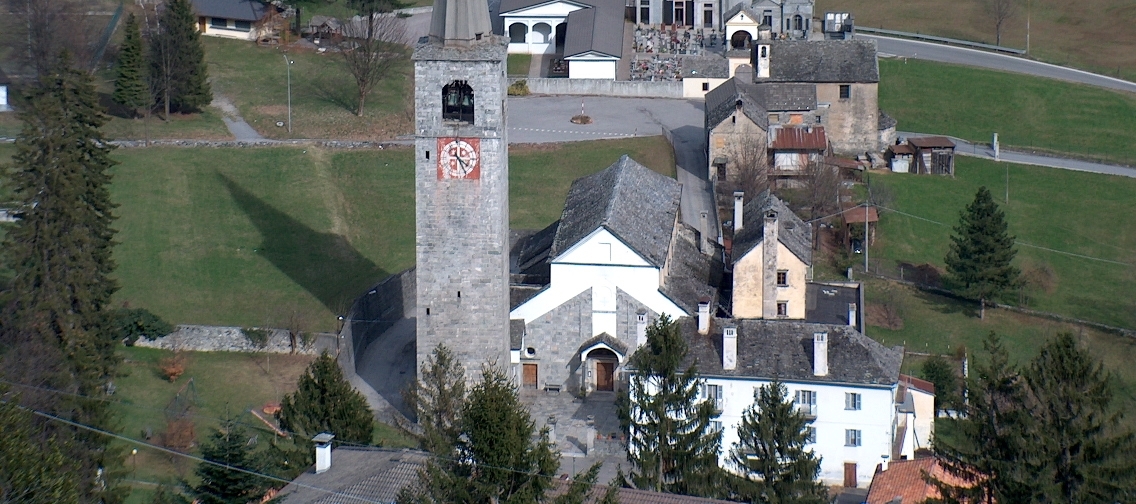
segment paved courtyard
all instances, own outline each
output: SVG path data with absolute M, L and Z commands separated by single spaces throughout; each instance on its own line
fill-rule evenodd
M 626 468 L 626 443 L 620 439 L 621 431 L 615 405 L 615 394 L 611 392 L 594 392 L 585 398 L 580 399 L 566 392 L 559 393 L 526 389 L 521 392 L 521 399 L 529 408 L 530 414 L 538 429 L 555 422 L 553 429 L 554 441 L 561 454 L 560 474 L 575 475 L 584 472 L 597 461 L 602 461 L 603 465 L 598 478 L 598 483 L 605 484 L 615 477 L 621 464 Z

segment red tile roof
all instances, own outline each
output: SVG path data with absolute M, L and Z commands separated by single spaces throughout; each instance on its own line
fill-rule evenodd
M 904 383 L 908 388 L 915 389 L 933 394 L 935 393 L 935 388 L 934 384 L 928 381 L 904 374 L 900 374 L 899 378 L 901 383 Z
M 621 504 L 730 504 L 730 501 L 718 500 L 714 499 L 625 488 L 619 488 L 617 501 Z M 600 503 L 609 486 L 596 484 L 586 495 L 583 502 L 589 504 Z M 548 499 L 551 500 L 566 493 L 570 486 L 571 481 L 557 481 L 547 495 Z
M 920 504 L 929 499 L 941 497 L 936 488 L 922 478 L 925 473 L 949 484 L 960 485 L 964 483 L 962 479 L 948 474 L 938 462 L 938 458 L 930 457 L 921 459 L 896 461 L 889 464 L 888 469 L 877 473 L 873 478 L 866 501 L 869 504 L 891 504 L 899 497 L 898 504 Z
M 823 127 L 814 127 L 810 128 L 777 128 L 770 131 L 774 138 L 770 145 L 770 149 L 775 150 L 820 150 L 822 151 L 827 149 L 827 138 Z
M 912 145 L 919 148 L 953 148 L 957 145 L 948 138 L 943 136 L 930 136 L 928 137 L 917 137 L 909 138 L 908 142 Z

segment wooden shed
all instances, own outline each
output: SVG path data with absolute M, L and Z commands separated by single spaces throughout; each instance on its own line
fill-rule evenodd
M 914 148 L 914 157 L 915 165 L 912 170 L 921 174 L 945 174 L 954 176 L 954 157 L 955 143 L 948 138 L 941 136 L 932 136 L 930 137 L 917 137 L 908 139 L 908 143 Z

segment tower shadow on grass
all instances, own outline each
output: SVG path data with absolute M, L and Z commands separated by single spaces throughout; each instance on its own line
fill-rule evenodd
M 219 172 L 219 177 L 237 204 L 261 234 L 262 240 L 257 252 L 318 300 L 333 313 L 339 314 L 349 306 L 353 298 L 367 289 L 378 280 L 387 277 L 388 273 L 358 252 L 343 235 L 317 231 L 265 202 Z

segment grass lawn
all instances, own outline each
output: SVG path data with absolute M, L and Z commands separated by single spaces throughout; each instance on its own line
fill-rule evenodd
M 987 186 L 1005 210 L 1011 233 L 1019 242 L 1069 253 L 1063 254 L 1023 245 L 1018 246 L 1017 265 L 1024 270 L 1045 267 L 1053 272 L 1052 283 L 1045 289 L 1029 289 L 1032 308 L 1129 328 L 1136 328 L 1136 197 L 1136 179 L 1002 163 L 959 156 L 956 161 L 956 178 L 910 175 L 881 172 L 871 174 L 871 184 L 886 186 L 894 196 L 893 208 L 937 223 L 888 212 L 882 213 L 878 244 L 872 247 L 873 257 L 916 265 L 930 263 L 942 271 L 952 226 L 957 225 L 959 213 L 972 199 L 979 186 Z M 1010 174 L 1010 204 L 1004 205 L 1006 167 Z M 1095 260 L 1069 255 L 1076 254 L 1105 260 Z
M 291 70 L 291 85 L 293 138 L 326 138 L 371 140 L 392 138 L 411 131 L 412 116 L 408 112 L 411 100 L 411 65 L 408 57 L 401 60 L 368 96 L 363 116 L 355 116 L 356 92 L 354 81 L 346 70 L 339 54 L 292 49 L 287 53 L 293 64 Z M 261 47 L 242 41 L 202 37 L 214 92 L 229 98 L 238 108 L 243 118 L 263 135 L 272 138 L 289 138 L 287 130 L 274 124 L 279 121 L 287 121 L 288 109 L 287 71 L 281 49 L 272 47 Z
M 1003 29 L 1002 45 L 1025 49 L 1027 12 L 1030 22 L 1030 56 L 1049 62 L 1076 67 L 1115 76 L 1119 67 L 1121 78 L 1136 80 L 1136 30 L 1131 29 L 1130 23 L 1136 16 L 1136 3 L 1126 0 L 1085 0 L 1073 3 L 1056 0 L 1032 0 L 1018 3 L 1016 13 Z M 902 2 L 881 2 L 869 0 L 818 0 L 815 12 L 846 11 L 854 13 L 857 26 L 916 32 L 990 43 L 995 43 L 994 23 L 982 0 L 909 0 Z
M 1136 96 L 1088 86 L 1009 73 L 915 60 L 880 59 L 881 78 L 879 92 L 881 108 L 897 119 L 899 130 L 947 134 L 974 141 L 990 143 L 993 132 L 998 132 L 1001 143 L 1008 147 L 1036 147 L 1129 164 L 1136 164 Z
M 507 59 L 507 74 L 510 76 L 527 76 L 531 65 L 532 55 L 528 54 L 508 54 Z
M 311 330 L 334 330 L 337 315 L 345 312 L 352 299 L 379 279 L 413 265 L 414 201 L 411 150 L 330 151 L 316 148 L 281 147 L 249 149 L 199 149 L 153 148 L 116 151 L 112 197 L 119 204 L 115 255 L 121 287 L 115 302 L 148 308 L 173 323 L 279 326 L 294 311 L 308 321 Z M 516 228 L 541 228 L 559 218 L 570 181 L 608 166 L 625 152 L 662 173 L 674 174 L 670 150 L 661 137 L 562 144 L 558 146 L 521 146 L 511 149 L 511 223 Z
M 129 119 L 112 116 L 108 122 L 102 129 L 106 136 L 115 140 L 144 140 L 148 134 L 151 139 L 178 139 L 229 140 L 233 138 L 223 122 L 219 110 L 207 107 L 202 113 L 183 115 L 173 113 L 167 122 L 154 115 L 150 118 L 148 125 L 145 119 Z

